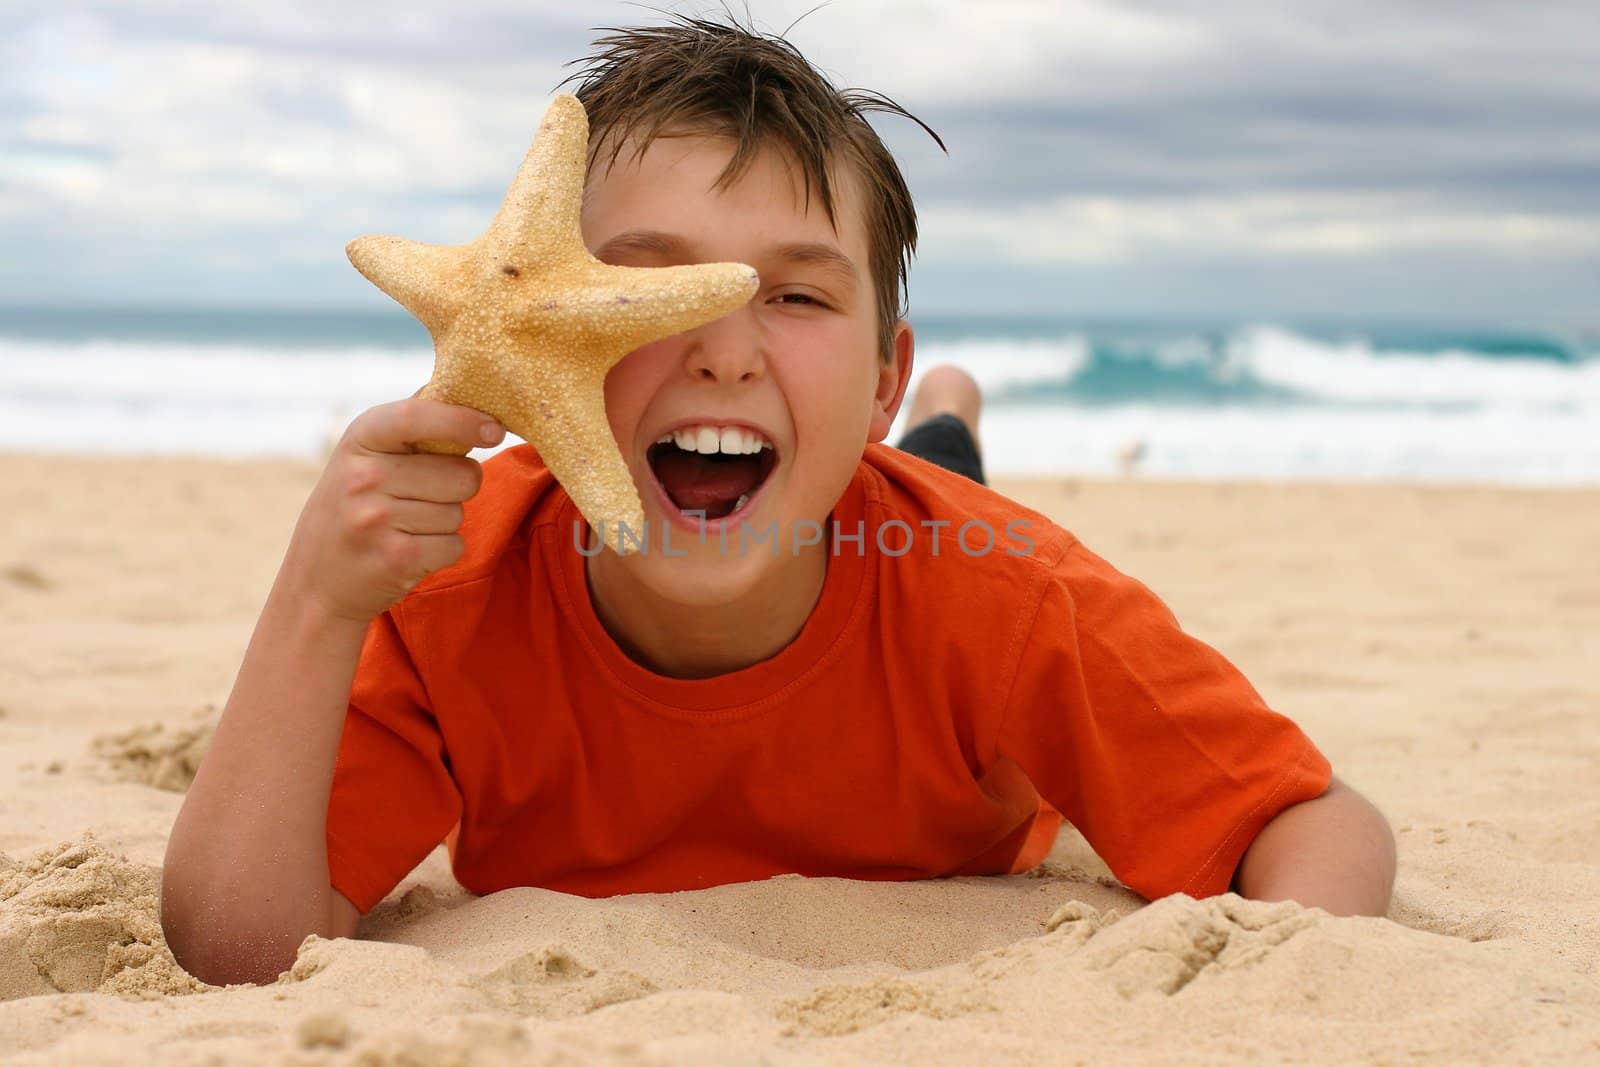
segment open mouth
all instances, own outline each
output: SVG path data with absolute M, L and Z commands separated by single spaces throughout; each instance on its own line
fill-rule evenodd
M 646 456 L 653 474 L 672 504 L 682 512 L 703 512 L 706 520 L 721 519 L 739 510 L 754 496 L 776 465 L 777 457 L 774 445 L 758 432 L 742 427 L 725 427 L 709 425 L 687 426 L 663 436 L 650 446 Z

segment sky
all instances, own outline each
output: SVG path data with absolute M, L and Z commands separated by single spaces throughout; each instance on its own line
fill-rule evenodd
M 921 238 L 909 288 L 912 312 L 1052 316 L 1441 318 L 1597 328 L 1600 313 L 1600 3 L 1485 0 L 1127 0 L 803 0 L 741 0 L 736 9 L 765 32 L 782 32 L 838 86 L 874 89 L 894 99 L 941 134 L 949 154 L 903 117 L 872 117 L 916 195 Z M 369 231 L 461 244 L 486 227 L 569 61 L 587 53 L 599 27 L 664 21 L 660 10 L 707 16 L 719 5 L 659 0 L 654 8 L 608 0 L 466 0 L 435 2 L 0 0 L 0 265 L 0 303 L 377 306 L 383 299 L 344 260 L 345 242 Z

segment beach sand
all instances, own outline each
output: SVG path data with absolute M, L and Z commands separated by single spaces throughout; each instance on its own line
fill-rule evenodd
M 831 1062 L 1204 1063 L 1258 1056 L 1297 1062 L 1451 1063 L 1600 1057 L 1600 492 L 1338 484 L 1178 483 L 1060 479 L 1003 482 L 997 487 L 1044 511 L 1168 601 L 1185 627 L 1235 661 L 1274 707 L 1299 721 L 1344 778 L 1388 815 L 1399 843 L 1399 877 L 1389 918 L 1339 918 L 1292 903 L 1173 896 L 1149 905 L 1120 887 L 1075 834 L 1065 831 L 1047 863 L 1030 875 L 895 883 L 788 877 L 686 893 L 591 900 L 530 888 L 475 899 L 455 885 L 438 850 L 364 921 L 359 941 L 307 941 L 292 971 L 271 986 L 206 989 L 177 969 L 161 939 L 156 910 L 164 843 L 317 469 L 308 463 L 0 456 L 0 1061 L 11 1063 L 337 1063 L 390 1064 Z

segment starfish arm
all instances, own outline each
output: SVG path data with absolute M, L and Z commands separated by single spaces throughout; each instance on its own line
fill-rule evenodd
M 490 254 L 512 265 L 565 259 L 582 252 L 580 217 L 587 158 L 588 122 L 584 108 L 574 95 L 558 94 L 545 113 L 531 145 L 503 201 L 483 239 Z
M 737 263 L 699 264 L 660 268 L 613 267 L 594 261 L 572 284 L 546 297 L 538 306 L 539 319 L 561 323 L 564 332 L 580 337 L 591 335 L 602 336 L 624 352 L 719 319 L 747 303 L 760 283 L 752 267 Z
M 434 376 L 418 396 L 474 408 L 498 419 L 513 433 L 529 442 L 592 527 L 605 529 L 605 541 L 621 554 L 637 547 L 618 538 L 624 525 L 636 539 L 644 534 L 644 517 L 636 485 L 613 436 L 604 408 L 604 380 L 609 363 L 575 357 L 547 340 L 521 347 L 505 338 L 465 336 L 455 332 L 440 342 Z M 462 455 L 468 450 L 450 442 L 418 441 L 418 451 Z
M 614 438 L 604 407 L 604 368 L 561 361 L 514 367 L 519 386 L 499 405 L 505 426 L 529 442 L 593 528 L 604 530 L 605 542 L 622 554 L 631 548 L 620 541 L 621 527 L 626 526 L 636 538 L 644 534 L 644 516 L 637 487 Z
M 370 235 L 352 240 L 346 247 L 347 256 L 358 271 L 408 310 L 436 337 L 455 313 L 449 299 L 451 292 L 449 279 L 462 276 L 470 267 L 465 248 L 428 244 L 397 237 Z

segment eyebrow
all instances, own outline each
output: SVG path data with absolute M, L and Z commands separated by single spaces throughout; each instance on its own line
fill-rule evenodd
M 790 242 L 770 247 L 765 254 L 784 261 L 815 266 L 832 273 L 852 288 L 859 284 L 859 272 L 851 259 L 835 246 L 820 242 Z M 610 255 L 631 251 L 647 252 L 694 261 L 690 242 L 677 235 L 657 230 L 630 230 L 616 235 L 604 242 L 596 252 L 596 258 L 604 260 Z

